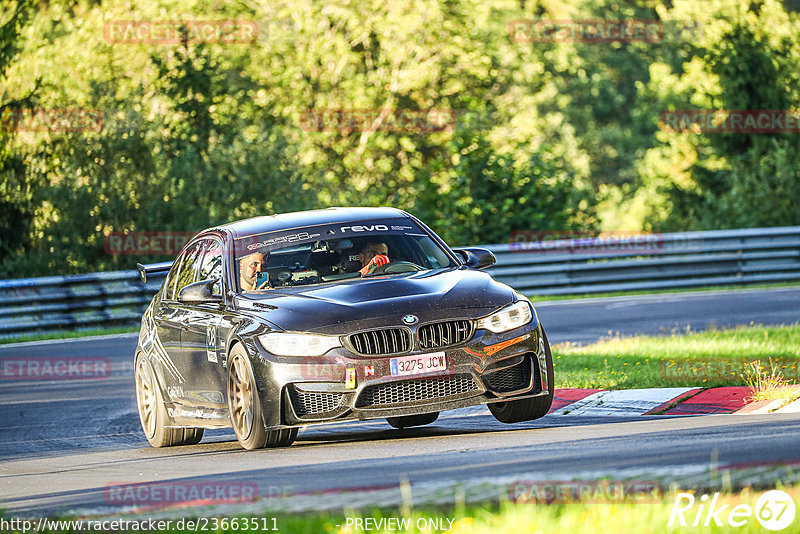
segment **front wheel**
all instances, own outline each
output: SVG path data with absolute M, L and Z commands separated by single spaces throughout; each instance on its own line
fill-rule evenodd
M 245 449 L 252 450 L 267 447 L 278 447 L 292 445 L 298 433 L 298 428 L 292 428 L 266 431 L 262 410 L 251 364 L 247 355 L 242 345 L 238 344 L 232 350 L 229 361 L 228 388 L 228 401 L 231 423 L 238 440 Z
M 548 395 L 539 397 L 510 401 L 489 404 L 488 406 L 493 416 L 499 421 L 505 423 L 514 423 L 533 420 L 540 418 L 548 413 L 552 405 L 554 394 L 554 375 L 551 351 L 544 329 L 541 328 L 542 336 L 541 340 L 545 352 L 547 369 L 546 377 L 547 379 Z

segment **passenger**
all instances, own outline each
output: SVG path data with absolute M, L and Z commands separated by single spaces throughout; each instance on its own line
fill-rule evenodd
M 380 266 L 388 264 L 391 261 L 388 256 L 388 247 L 386 243 L 378 241 L 373 241 L 365 244 L 358 256 L 363 267 L 359 271 L 363 277 L 374 272 Z
M 268 280 L 262 283 L 260 287 L 256 287 L 258 274 L 262 269 L 262 267 L 265 262 L 263 254 L 258 252 L 243 257 L 239 260 L 240 280 L 241 291 L 250 291 L 258 289 L 268 289 L 269 285 Z

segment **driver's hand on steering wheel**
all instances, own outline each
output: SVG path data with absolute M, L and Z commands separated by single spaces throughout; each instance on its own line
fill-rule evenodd
M 365 265 L 359 271 L 362 276 L 365 276 L 373 272 L 380 266 L 390 263 L 388 256 L 384 255 L 376 255 Z

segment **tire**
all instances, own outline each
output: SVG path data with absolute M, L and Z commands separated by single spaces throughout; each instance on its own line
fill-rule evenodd
M 248 356 L 241 344 L 236 344 L 231 352 L 229 359 L 228 388 L 228 402 L 231 424 L 242 447 L 248 450 L 253 450 L 268 447 L 282 447 L 291 445 L 297 437 L 298 428 L 291 428 L 267 431 L 265 427 L 262 409 L 251 364 Z
M 489 404 L 488 406 L 493 416 L 499 421 L 505 423 L 514 423 L 534 420 L 542 417 L 548 413 L 552 405 L 554 394 L 554 375 L 551 350 L 548 340 L 543 328 L 542 329 L 542 339 L 544 343 L 547 367 L 547 375 L 548 395 L 543 397 L 538 397 L 513 401 L 494 403 Z
M 184 445 L 193 445 L 200 442 L 204 432 L 204 428 L 173 428 L 167 427 L 169 420 L 161 392 L 151 365 L 147 358 L 139 354 L 135 364 L 135 377 L 137 406 L 139 417 L 145 436 L 153 447 L 157 448 Z
M 200 442 L 203 436 L 204 432 L 204 428 L 185 428 L 184 431 L 184 438 L 182 444 L 185 445 L 194 445 Z
M 426 414 L 394 417 L 389 417 L 385 420 L 393 427 L 399 429 L 418 426 L 423 426 L 432 423 L 437 420 L 440 412 L 435 412 Z

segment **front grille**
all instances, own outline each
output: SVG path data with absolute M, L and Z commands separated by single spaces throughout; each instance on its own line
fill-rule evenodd
M 300 391 L 293 387 L 289 387 L 289 394 L 296 416 L 301 417 L 325 413 L 334 412 L 344 405 L 345 395 L 340 393 L 312 392 L 306 392 Z
M 472 322 L 467 320 L 455 320 L 423 325 L 418 330 L 419 345 L 421 349 L 429 349 L 445 347 L 457 344 L 466 341 L 471 337 L 472 331 Z
M 520 363 L 504 369 L 484 375 L 483 379 L 487 387 L 494 392 L 502 393 L 514 391 L 522 389 L 526 387 L 530 384 L 530 376 L 531 370 L 530 357 L 525 357 Z
M 375 385 L 366 387 L 357 400 L 356 407 L 361 408 L 365 407 L 382 406 L 436 399 L 480 391 L 472 375 L 464 374 L 446 378 L 406 380 Z
M 398 328 L 394 328 L 356 333 L 349 336 L 349 340 L 355 351 L 361 354 L 371 355 L 390 354 L 405 352 L 411 349 L 411 338 L 409 330 Z

